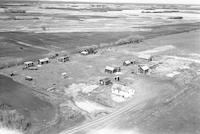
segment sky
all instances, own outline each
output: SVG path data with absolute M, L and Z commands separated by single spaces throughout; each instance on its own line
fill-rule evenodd
M 200 0 L 48 0 L 51 1 L 73 1 L 77 2 L 75 1 L 84 2 L 100 2 L 115 3 L 154 3 L 169 4 L 193 4 L 197 5 L 196 4 L 200 5 Z

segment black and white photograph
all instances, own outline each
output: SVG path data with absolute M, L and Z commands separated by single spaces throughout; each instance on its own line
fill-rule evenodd
M 0 134 L 200 134 L 200 0 L 195 0 L 0 0 Z

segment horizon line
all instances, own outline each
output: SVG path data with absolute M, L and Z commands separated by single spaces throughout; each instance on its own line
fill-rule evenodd
M 200 3 L 169 3 L 171 2 L 167 3 L 163 3 L 155 2 L 156 3 L 152 2 L 113 2 L 97 1 L 93 1 L 95 2 L 89 1 L 82 1 L 76 0 L 78 1 L 66 0 L 5 0 L 1 1 L 1 2 L 5 1 L 3 2 L 13 2 L 17 1 L 22 2 L 28 2 L 28 1 L 32 2 L 30 1 L 35 2 L 33 1 L 38 2 L 59 2 L 74 3 L 96 3 L 111 4 L 147 4 L 151 5 L 149 4 L 165 5 L 199 5 L 200 7 Z

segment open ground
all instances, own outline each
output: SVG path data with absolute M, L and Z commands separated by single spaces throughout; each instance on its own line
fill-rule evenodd
M 200 77 L 200 49 L 199 45 L 200 39 L 200 28 L 198 7 L 170 5 L 152 5 L 96 4 L 80 3 L 76 4 L 72 3 L 40 2 L 25 2 L 13 3 L 3 1 L 1 4 L 0 32 L 0 68 L 0 93 L 0 110 L 7 110 L 12 113 L 14 109 L 21 114 L 33 125 L 29 131 L 25 130 L 23 132 L 29 134 L 92 134 L 113 133 L 130 134 L 134 133 L 139 134 L 196 134 L 200 133 L 199 87 Z M 29 61 L 33 61 L 34 67 L 25 67 L 24 61 Z M 48 63 L 40 65 L 38 60 L 45 57 Z M 61 61 L 62 56 L 66 56 L 70 58 L 65 62 Z M 80 52 L 89 52 L 89 49 L 93 53 L 85 54 Z

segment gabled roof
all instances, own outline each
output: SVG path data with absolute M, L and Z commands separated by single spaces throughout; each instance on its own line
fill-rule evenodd
M 114 71 L 115 68 L 114 67 L 106 66 L 106 68 L 104 69 Z
M 131 61 L 127 60 L 123 62 L 126 64 L 131 64 Z
M 139 66 L 143 69 L 141 70 L 148 70 L 150 68 L 148 66 L 144 65 L 145 66 Z
M 61 57 L 60 58 L 60 59 L 69 58 L 69 56 L 63 56 Z
M 39 59 L 40 63 L 41 62 L 49 61 L 49 58 L 42 58 L 44 59 Z
M 28 62 L 24 62 L 24 64 L 32 64 L 34 62 L 30 61 L 26 61 Z

